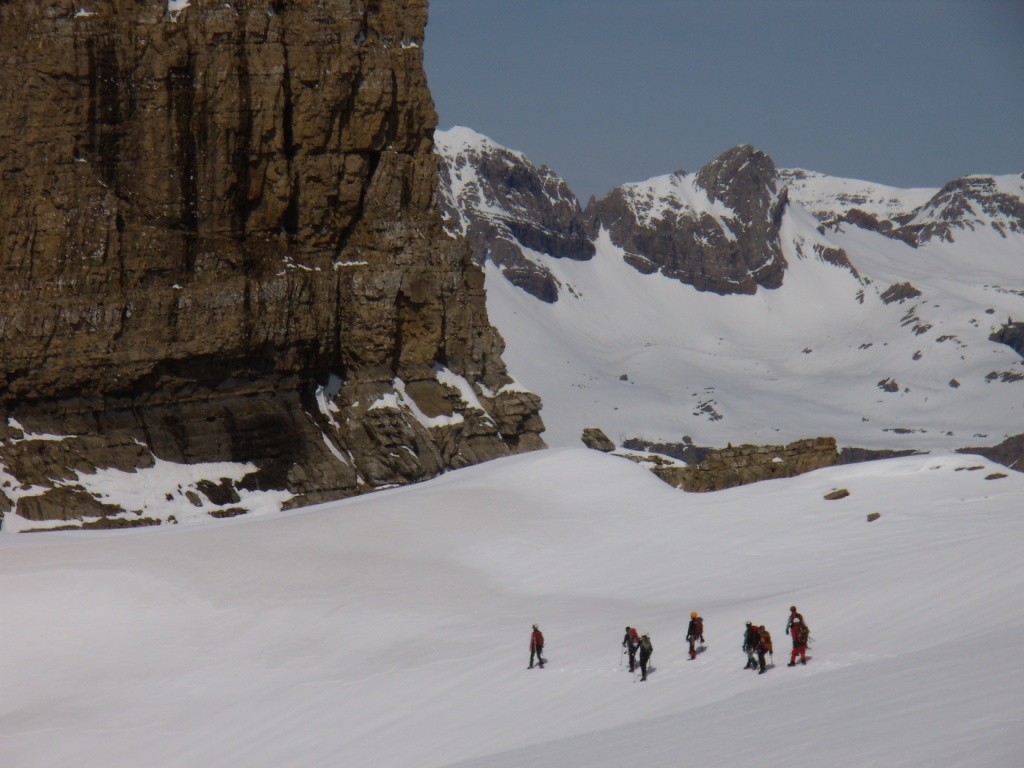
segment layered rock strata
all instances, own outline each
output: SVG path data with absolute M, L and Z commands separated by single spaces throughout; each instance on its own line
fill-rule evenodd
M 166 492 L 210 513 L 241 509 L 262 493 L 289 507 L 428 478 L 444 470 L 542 446 L 539 398 L 515 386 L 501 359 L 503 342 L 486 318 L 482 272 L 472 264 L 466 243 L 446 237 L 435 204 L 439 163 L 431 148 L 436 118 L 422 68 L 425 0 L 251 0 L 247 2 L 138 0 L 30 0 L 0 4 L 0 278 L 0 508 L 46 520 L 152 518 L 160 500 L 110 505 L 94 488 L 98 471 L 139 475 L 170 463 L 197 467 L 192 479 Z

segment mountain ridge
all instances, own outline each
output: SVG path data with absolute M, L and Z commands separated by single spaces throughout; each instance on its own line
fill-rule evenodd
M 506 355 L 518 376 L 545 399 L 549 444 L 574 445 L 585 427 L 601 428 L 615 444 L 772 444 L 828 434 L 852 455 L 1001 445 L 1024 430 L 1021 393 L 1022 357 L 1013 344 L 1024 309 L 1024 245 L 1017 205 L 1024 193 L 1021 175 L 967 177 L 938 189 L 902 189 L 799 170 L 774 170 L 774 206 L 763 203 L 770 191 L 762 173 L 758 192 L 733 204 L 760 218 L 762 264 L 776 263 L 781 277 L 769 287 L 756 284 L 758 263 L 728 257 L 740 215 L 694 182 L 701 173 L 678 172 L 618 187 L 603 198 L 630 199 L 616 210 L 627 222 L 620 230 L 660 227 L 660 238 L 626 240 L 602 225 L 589 229 L 596 256 L 584 261 L 561 259 L 508 239 L 523 259 L 548 272 L 559 293 L 542 301 L 508 282 L 483 251 L 473 251 L 487 273 L 488 307 L 507 342 Z M 724 247 L 726 271 L 717 292 L 686 277 L 665 255 L 669 247 L 697 273 L 708 244 Z M 592 420 L 586 423 L 559 417 L 574 396 L 593 399 Z M 491 208 L 461 207 L 460 216 L 492 216 Z M 757 151 L 749 147 L 725 152 L 744 156 Z M 593 199 L 583 215 L 602 204 Z

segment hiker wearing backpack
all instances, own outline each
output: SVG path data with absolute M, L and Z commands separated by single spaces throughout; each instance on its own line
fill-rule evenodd
M 534 655 L 535 655 L 540 668 L 543 668 L 545 659 L 544 661 L 542 654 L 544 643 L 544 639 L 543 635 L 539 629 L 537 623 L 532 626 L 532 632 L 530 642 L 530 661 L 529 668 L 534 667 Z
M 806 652 L 809 639 L 809 629 L 801 614 L 797 610 L 795 606 L 790 607 L 791 612 L 787 626 L 787 630 L 792 637 L 793 645 L 791 653 L 791 660 L 787 666 L 792 667 L 796 665 L 797 658 L 799 655 L 801 664 L 806 664 Z
M 625 630 L 625 635 L 622 644 L 624 648 L 628 651 L 629 661 L 629 671 L 634 673 L 636 664 L 636 653 L 640 643 L 640 639 L 635 628 L 627 626 Z
M 696 612 L 692 612 L 687 634 L 687 639 L 689 643 L 689 655 L 691 660 L 695 658 L 696 654 L 696 650 L 695 645 L 698 639 L 702 643 L 704 642 L 703 633 L 703 627 L 702 618 Z
M 758 639 L 756 648 L 757 652 L 759 667 L 759 674 L 763 674 L 766 670 L 765 654 L 772 654 L 772 642 L 770 634 L 763 625 L 758 627 Z
M 641 681 L 647 681 L 648 663 L 653 651 L 653 647 L 648 633 L 641 634 L 639 649 L 640 653 L 639 662 L 642 676 Z
M 751 624 L 753 623 L 747 620 L 743 641 L 743 649 L 747 655 L 747 663 L 744 669 L 758 669 L 758 662 L 755 656 L 759 641 L 759 627 Z

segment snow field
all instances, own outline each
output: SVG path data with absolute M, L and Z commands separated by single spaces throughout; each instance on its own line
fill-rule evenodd
M 675 766 L 684 757 L 723 766 L 868 765 L 1006 766 L 1008 757 L 1024 754 L 1024 668 L 1015 660 L 1024 622 L 1021 606 L 1024 476 L 985 479 L 1003 469 L 973 455 L 915 457 L 847 466 L 702 496 L 675 491 L 627 460 L 582 449 L 557 449 L 506 459 L 454 472 L 423 484 L 270 517 L 222 521 L 200 528 L 10 536 L 0 542 L 0 658 L 0 754 L 16 766 L 435 766 Z M 746 619 L 767 625 L 775 639 L 777 667 L 762 677 L 745 670 L 740 638 Z M 628 623 L 652 634 L 655 670 L 646 683 L 632 683 L 618 645 Z M 789 642 L 783 627 L 792 603 L 805 614 L 815 641 L 808 666 L 787 669 Z M 707 650 L 689 662 L 684 635 L 691 609 L 704 616 Z M 547 638 L 547 668 L 527 671 L 529 626 L 536 621 Z M 851 490 L 847 499 L 827 502 L 822 496 L 839 486 Z

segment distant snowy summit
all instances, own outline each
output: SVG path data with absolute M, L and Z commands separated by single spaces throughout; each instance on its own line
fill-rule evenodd
M 844 248 L 821 236 L 849 225 L 916 247 L 934 240 L 953 244 L 974 233 L 993 232 L 1024 258 L 1024 175 L 970 176 L 952 181 L 940 189 L 904 189 L 801 170 L 778 170 L 768 155 L 746 144 L 730 149 L 694 174 L 683 171 L 619 186 L 583 209 L 568 186 L 551 168 L 534 166 L 522 153 L 511 150 L 466 127 L 436 132 L 437 151 L 442 161 L 439 201 L 449 233 L 467 235 L 478 263 L 493 262 L 512 283 L 545 302 L 558 301 L 559 284 L 540 256 L 586 260 L 594 255 L 594 243 L 603 230 L 623 252 L 623 258 L 641 273 L 660 273 L 701 290 L 722 294 L 748 294 L 781 286 L 788 268 L 779 231 L 789 206 L 802 208 L 818 222 L 818 236 L 805 234 L 802 243 L 820 258 L 853 270 Z

